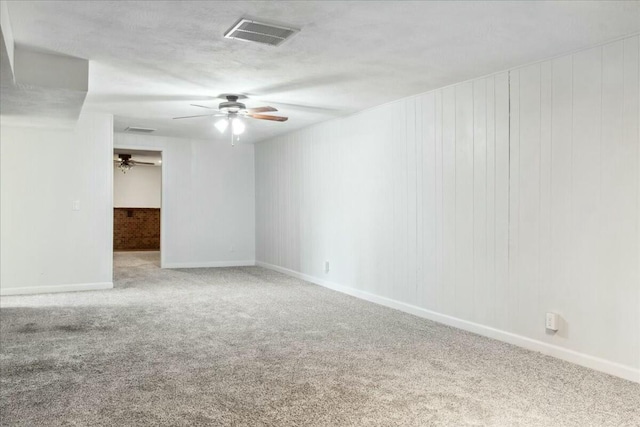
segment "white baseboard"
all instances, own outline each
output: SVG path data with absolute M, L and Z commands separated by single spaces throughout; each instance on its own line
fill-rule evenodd
M 114 284 L 111 282 L 100 282 L 98 283 L 68 284 L 64 285 L 39 286 L 27 287 L 4 287 L 0 288 L 0 296 L 25 295 L 35 294 L 56 293 L 65 292 L 86 291 L 112 289 Z
M 395 300 L 348 287 L 324 280 L 292 270 L 257 260 L 256 265 L 279 272 L 346 294 L 371 302 L 464 330 L 521 347 L 602 372 L 636 382 L 640 383 L 640 369 L 620 364 L 565 348 L 483 325 L 436 312 Z
M 173 263 L 166 263 L 161 267 L 164 268 L 176 269 L 179 268 L 201 268 L 224 267 L 254 266 L 256 265 L 255 260 L 237 260 L 233 261 L 224 261 L 202 262 Z

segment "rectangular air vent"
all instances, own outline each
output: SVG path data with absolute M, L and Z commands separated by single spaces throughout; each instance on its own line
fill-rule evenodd
M 151 133 L 157 130 L 156 129 L 137 127 L 127 127 L 128 128 L 124 129 L 124 132 L 137 133 Z
M 259 22 L 243 18 L 224 34 L 225 38 L 233 39 L 251 42 L 255 42 L 273 46 L 277 46 L 299 31 L 299 29 L 292 28 Z

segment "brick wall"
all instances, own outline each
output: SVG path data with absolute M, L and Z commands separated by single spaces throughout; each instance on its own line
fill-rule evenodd
M 114 250 L 160 250 L 160 209 L 150 208 L 114 208 L 114 240 L 113 242 Z

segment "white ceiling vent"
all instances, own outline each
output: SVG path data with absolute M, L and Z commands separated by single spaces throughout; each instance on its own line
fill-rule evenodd
M 273 46 L 277 46 L 299 31 L 298 29 L 270 24 L 249 20 L 243 18 L 224 34 L 225 38 L 265 44 Z
M 128 127 L 124 129 L 124 132 L 137 133 L 142 133 L 147 134 L 156 131 L 156 129 L 147 128 L 137 127 Z

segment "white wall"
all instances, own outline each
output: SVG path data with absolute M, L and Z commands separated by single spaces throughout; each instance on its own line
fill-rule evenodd
M 162 174 L 160 166 L 146 166 L 142 165 L 134 167 L 124 174 L 116 164 L 113 173 L 114 178 L 113 189 L 114 203 L 114 207 L 139 208 L 161 208 L 161 192 Z
M 101 114 L 82 114 L 74 131 L 23 128 L 2 126 L 0 142 L 0 265 L 0 291 L 3 295 L 19 293 L 32 293 L 105 288 L 112 287 L 112 195 L 111 191 L 112 171 L 112 116 Z M 80 201 L 80 211 L 72 210 L 73 201 Z
M 197 267 L 253 264 L 255 259 L 255 201 L 254 146 L 240 144 L 233 147 L 229 144 L 208 141 L 116 133 L 114 146 L 119 148 L 144 149 L 162 149 L 163 192 L 162 205 L 162 262 L 164 267 Z
M 638 36 L 597 48 L 391 103 L 342 119 L 322 124 L 256 145 L 257 261 L 268 266 L 371 300 L 543 352 L 630 379 L 640 381 L 640 250 L 639 45 Z M 558 311 L 563 320 L 560 331 L 554 335 L 544 332 L 545 311 Z M 330 273 L 323 272 L 324 260 L 330 260 Z

